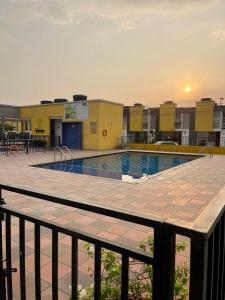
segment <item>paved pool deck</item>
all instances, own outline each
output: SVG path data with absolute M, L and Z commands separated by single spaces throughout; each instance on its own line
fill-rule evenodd
M 217 203 L 217 210 L 223 203 L 225 184 L 225 156 L 215 155 L 211 158 L 207 156 L 199 158 L 181 166 L 167 170 L 145 181 L 136 184 L 124 183 L 118 180 L 68 173 L 33 167 L 33 165 L 54 161 L 53 152 L 40 152 L 27 155 L 21 154 L 6 156 L 0 156 L 0 183 L 14 185 L 18 187 L 32 189 L 32 190 L 78 201 L 87 201 L 115 208 L 122 208 L 132 212 L 138 212 L 187 227 L 199 227 L 203 232 L 209 226 L 211 213 Z M 135 247 L 137 243 L 149 234 L 149 229 L 143 226 L 136 225 L 76 209 L 55 204 L 4 191 L 3 195 L 8 206 L 56 222 L 94 234 L 100 237 Z M 69 237 L 60 235 L 59 256 L 59 286 L 60 292 L 59 299 L 69 299 L 71 242 Z M 41 247 L 42 281 L 43 299 L 51 299 L 51 231 L 43 228 L 42 232 Z M 29 299 L 34 299 L 34 264 L 33 253 L 34 245 L 33 226 L 30 222 L 26 224 L 26 267 L 29 290 Z M 79 282 L 85 285 L 90 281 L 87 266 L 93 264 L 92 260 L 88 259 L 80 243 L 79 262 Z M 13 266 L 19 266 L 18 237 L 18 221 L 13 219 L 12 234 Z M 113 153 L 116 151 L 72 151 L 75 158 Z M 19 281 L 19 272 L 13 275 L 15 297 L 18 293 Z M 203 225 L 201 220 L 205 220 Z

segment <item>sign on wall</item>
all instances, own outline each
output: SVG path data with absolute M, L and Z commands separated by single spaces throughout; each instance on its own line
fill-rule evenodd
M 74 101 L 76 102 L 66 103 L 64 106 L 64 119 L 68 121 L 79 121 L 88 119 L 88 105 L 87 101 Z

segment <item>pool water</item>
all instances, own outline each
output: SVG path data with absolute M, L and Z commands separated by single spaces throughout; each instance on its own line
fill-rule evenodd
M 197 158 L 193 156 L 175 155 L 156 154 L 141 152 L 131 152 L 126 152 L 79 159 L 70 160 L 66 161 L 43 164 L 38 166 L 46 169 L 55 170 L 74 173 L 83 174 L 94 176 L 103 177 L 131 182 L 157 173 L 165 170 L 191 161 Z

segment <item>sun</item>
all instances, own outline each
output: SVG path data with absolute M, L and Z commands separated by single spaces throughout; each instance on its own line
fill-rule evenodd
M 184 90 L 186 94 L 187 93 L 189 93 L 193 90 L 192 89 L 190 86 L 186 86 Z

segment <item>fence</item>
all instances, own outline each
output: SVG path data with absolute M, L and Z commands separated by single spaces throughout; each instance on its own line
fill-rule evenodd
M 30 153 L 35 152 L 44 151 L 52 146 L 53 147 L 54 147 L 57 140 L 57 137 L 52 138 L 54 137 L 48 136 L 30 136 L 29 138 L 25 139 L 16 139 L 18 138 L 4 139 L 0 140 L 0 155 L 7 155 L 15 153 Z
M 27 153 L 43 151 L 46 149 L 47 145 L 46 141 L 42 140 L 7 140 L 5 141 L 0 141 L 0 155 L 6 155 L 18 153 Z
M 147 136 L 147 134 L 136 135 L 134 135 L 122 136 L 122 137 L 118 139 L 118 144 L 122 146 L 134 143 L 147 144 L 153 144 L 159 141 L 170 141 L 178 143 L 179 145 L 200 146 L 221 147 L 225 147 L 225 137 L 217 138 L 214 136 L 194 136 L 175 138 L 171 137 L 159 138 L 155 138 L 152 136 Z
M 41 227 L 52 229 L 52 300 L 58 300 L 58 234 L 62 233 L 71 237 L 72 244 L 71 275 L 71 284 L 72 288 L 71 293 L 72 300 L 78 299 L 78 239 L 92 243 L 95 247 L 94 258 L 94 300 L 101 300 L 101 249 L 105 248 L 121 254 L 122 258 L 121 293 L 120 300 L 127 300 L 129 297 L 128 293 L 129 275 L 129 258 L 133 258 L 148 265 L 152 265 L 153 271 L 153 300 L 172 300 L 174 296 L 175 258 L 176 254 L 175 248 L 176 234 L 189 237 L 191 242 L 190 265 L 190 284 L 189 289 L 190 293 L 189 300 L 223 300 L 225 295 L 225 264 L 224 253 L 225 247 L 224 228 L 225 224 L 224 205 L 217 215 L 211 227 L 206 233 L 196 230 L 166 223 L 163 220 L 139 214 L 133 214 L 121 209 L 112 209 L 100 205 L 96 205 L 86 202 L 73 201 L 45 194 L 6 185 L 0 184 L 0 197 L 1 201 L 0 214 L 0 299 L 5 300 L 7 295 L 9 300 L 13 299 L 13 295 L 12 276 L 13 272 L 11 246 L 11 216 L 15 217 L 19 219 L 19 242 L 20 264 L 19 275 L 20 273 L 20 291 L 21 299 L 26 300 L 26 283 L 25 268 L 26 264 L 25 247 L 25 223 L 28 221 L 34 224 L 35 241 L 34 246 L 35 276 L 35 299 L 41 299 L 41 277 L 40 248 L 41 236 L 40 231 Z M 7 207 L 4 203 L 2 192 L 4 190 L 67 206 L 137 224 L 148 226 L 149 230 L 153 229 L 154 241 L 154 252 L 152 256 L 140 251 L 87 233 L 77 229 L 73 229 L 56 223 L 35 217 L 30 214 L 21 212 L 11 207 Z M 3 257 L 3 246 L 6 245 L 6 257 Z M 5 243 L 4 241 L 3 222 L 5 222 Z

